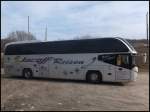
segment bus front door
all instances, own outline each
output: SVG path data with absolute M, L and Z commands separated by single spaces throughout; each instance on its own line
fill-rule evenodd
M 126 54 L 122 55 L 118 55 L 117 60 L 116 74 L 116 80 L 129 80 L 130 78 L 129 62 L 129 55 L 124 55 Z
M 116 70 L 116 80 L 129 80 L 130 78 L 130 70 L 126 69 L 127 68 L 117 67 Z

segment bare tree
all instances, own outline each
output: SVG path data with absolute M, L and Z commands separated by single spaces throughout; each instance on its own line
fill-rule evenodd
M 3 39 L 1 39 L 1 52 L 5 51 L 4 50 L 5 43 L 6 44 L 12 42 L 19 41 L 21 41 L 30 40 L 28 41 L 32 40 L 36 40 L 35 36 L 33 34 L 29 33 L 29 34 L 23 31 L 14 31 L 16 32 L 12 32 L 8 34 L 7 38 Z
M 85 35 L 83 36 L 78 36 L 73 38 L 73 40 L 77 40 L 84 39 L 91 39 L 93 37 L 89 35 Z
M 23 31 L 17 31 L 15 32 L 11 32 L 10 35 L 9 33 L 7 38 L 14 41 L 18 41 L 31 40 L 36 40 L 35 36 L 33 34 L 29 33 L 29 34 Z

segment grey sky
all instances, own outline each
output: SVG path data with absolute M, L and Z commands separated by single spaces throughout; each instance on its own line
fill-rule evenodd
M 117 36 L 125 38 L 133 38 L 135 39 L 146 38 L 145 17 L 146 13 L 149 9 L 149 5 L 148 1 L 44 1 L 46 2 L 40 1 L 18 1 L 14 2 L 8 1 L 4 1 L 6 2 L 2 2 L 1 19 L 1 37 L 4 38 L 12 31 L 21 30 L 27 31 L 27 16 L 30 15 L 30 31 L 40 40 L 44 40 L 45 28 L 47 24 L 48 30 L 48 40 L 67 39 L 71 39 L 77 36 L 82 36 L 86 35 L 106 37 L 109 36 Z

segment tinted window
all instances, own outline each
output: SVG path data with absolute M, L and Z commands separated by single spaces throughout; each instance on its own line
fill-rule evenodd
M 131 66 L 131 56 L 130 55 L 120 54 L 121 55 L 117 55 L 117 66 L 123 67 L 126 68 L 130 68 Z
M 116 63 L 116 55 L 111 55 L 113 54 L 109 55 L 111 54 L 107 55 L 100 55 L 98 56 L 98 60 L 111 64 L 115 65 Z
M 64 41 L 46 42 L 30 43 L 18 44 L 14 44 L 10 45 L 6 48 L 5 53 L 7 55 L 14 55 L 19 54 L 17 55 L 30 54 L 56 54 L 73 53 L 100 53 L 117 52 L 128 52 L 128 48 L 120 41 L 116 39 L 110 38 L 104 38 L 102 39 L 92 39 L 76 40 Z

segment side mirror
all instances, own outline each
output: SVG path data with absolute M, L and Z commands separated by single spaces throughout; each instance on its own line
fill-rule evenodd
M 141 55 L 142 59 L 142 63 L 145 64 L 147 59 L 147 54 L 146 53 L 142 53 Z

